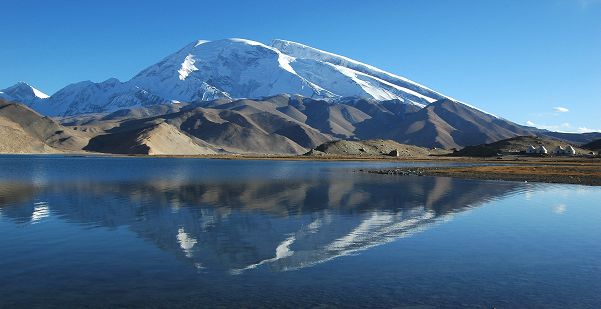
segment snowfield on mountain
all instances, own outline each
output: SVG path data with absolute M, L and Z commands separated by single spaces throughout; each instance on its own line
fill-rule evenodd
M 113 78 L 98 83 L 85 81 L 69 85 L 48 97 L 38 90 L 26 84 L 17 85 L 3 90 L 0 96 L 7 100 L 21 102 L 46 115 L 63 116 L 87 113 L 110 112 L 125 108 L 140 107 L 173 102 L 193 102 L 227 98 L 235 99 L 246 98 L 258 99 L 284 93 L 301 95 L 309 98 L 334 100 L 346 97 L 356 97 L 380 100 L 397 100 L 402 103 L 422 107 L 435 101 L 448 97 L 410 80 L 357 61 L 298 43 L 282 40 L 274 40 L 270 46 L 254 41 L 242 39 L 224 39 L 215 41 L 196 41 L 143 70 L 128 81 L 122 82 Z M 32 90 L 21 94 L 14 91 L 14 87 Z

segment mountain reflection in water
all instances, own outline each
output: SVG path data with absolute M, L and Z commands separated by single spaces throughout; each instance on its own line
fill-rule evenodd
M 249 179 L 234 177 L 230 179 L 200 177 L 174 178 L 164 177 L 129 179 L 122 181 L 94 180 L 90 177 L 71 180 L 33 182 L 0 180 L 0 210 L 2 216 L 17 224 L 39 223 L 50 215 L 70 223 L 90 227 L 126 227 L 141 238 L 149 241 L 201 271 L 221 271 L 237 274 L 262 267 L 275 271 L 285 271 L 308 267 L 342 256 L 352 254 L 414 234 L 488 201 L 521 191 L 524 184 L 505 182 L 477 182 L 446 178 L 382 176 L 347 172 L 322 174 L 317 177 L 260 177 Z

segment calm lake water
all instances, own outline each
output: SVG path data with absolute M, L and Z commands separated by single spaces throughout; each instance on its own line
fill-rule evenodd
M 341 162 L 257 161 L 147 158 L 87 158 L 52 156 L 0 156 L 0 307 L 282 307 L 305 307 L 514 308 L 601 308 L 601 187 L 462 180 L 448 178 L 377 175 L 356 172 L 359 168 L 391 166 L 391 163 Z

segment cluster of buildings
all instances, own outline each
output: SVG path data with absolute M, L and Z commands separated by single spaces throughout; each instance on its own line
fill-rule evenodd
M 530 144 L 526 150 L 527 155 L 528 154 L 548 154 L 550 153 L 554 155 L 569 155 L 571 156 L 576 155 L 576 150 L 570 145 L 564 148 L 563 146 L 558 146 L 551 152 L 550 152 L 542 145 L 535 147 L 531 145 Z
M 548 150 L 543 146 L 535 147 L 531 145 L 530 144 L 526 150 L 527 155 L 528 154 L 548 154 Z

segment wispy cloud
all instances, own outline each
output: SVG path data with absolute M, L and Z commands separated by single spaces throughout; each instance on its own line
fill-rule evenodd
M 581 8 L 587 8 L 593 5 L 601 5 L 601 0 L 577 0 L 577 1 Z
M 565 113 L 569 112 L 569 109 L 565 107 L 556 106 L 558 107 L 553 107 L 553 110 L 558 113 Z
M 578 133 L 582 133 L 597 132 L 601 132 L 601 129 L 593 129 L 585 127 L 579 127 L 577 130 Z
M 557 117 L 564 113 L 568 113 L 570 111 L 567 107 L 561 106 L 557 106 L 550 108 L 550 111 L 545 110 L 538 113 L 534 113 L 530 115 L 537 118 L 542 118 Z
M 544 124 L 536 123 L 530 120 L 525 122 L 525 125 L 542 129 L 559 132 L 570 133 L 584 133 L 597 132 L 601 132 L 601 128 L 597 128 L 579 127 L 575 128 L 570 125 L 570 123 L 566 122 L 558 124 Z

